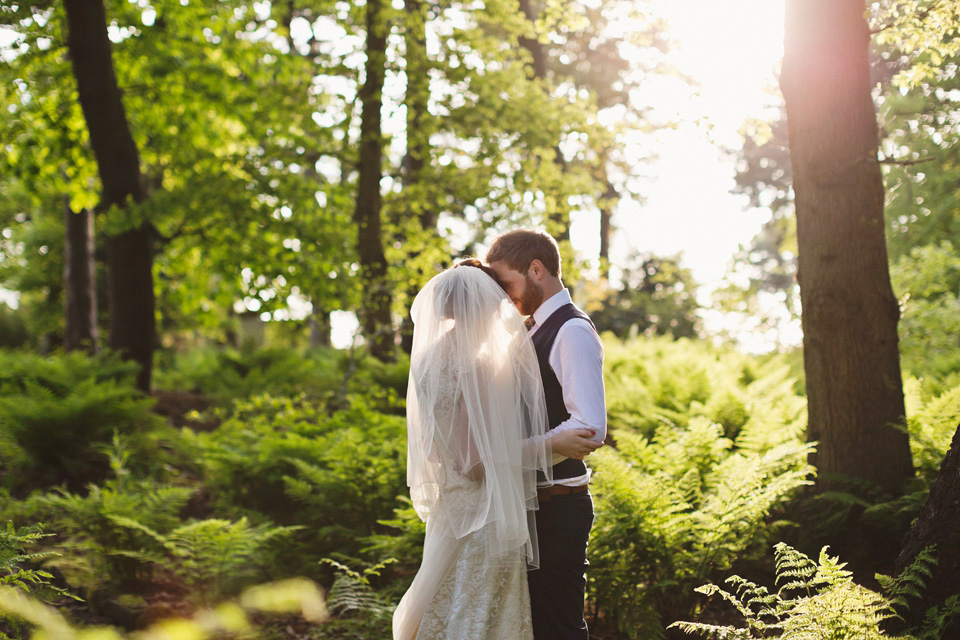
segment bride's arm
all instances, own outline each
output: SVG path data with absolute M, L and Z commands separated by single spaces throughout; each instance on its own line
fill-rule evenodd
M 457 453 L 454 470 L 457 474 L 470 480 L 478 482 L 484 478 L 484 470 L 480 455 L 471 433 L 469 416 L 464 399 L 461 395 L 457 400 L 454 415 L 454 423 L 453 427 L 457 440 Z

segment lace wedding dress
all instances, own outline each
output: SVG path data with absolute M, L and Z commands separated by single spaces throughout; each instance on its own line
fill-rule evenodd
M 516 549 L 512 562 L 509 558 L 495 561 L 489 557 L 487 536 L 496 535 L 492 527 L 485 527 L 459 540 L 454 538 L 447 518 L 457 519 L 463 511 L 483 499 L 483 482 L 452 471 L 456 462 L 451 460 L 445 467 L 450 470 L 440 491 L 439 504 L 428 521 L 428 537 L 434 538 L 425 544 L 424 565 L 428 564 L 428 547 L 433 551 L 437 566 L 430 572 L 446 573 L 423 615 L 415 640 L 533 640 L 533 635 L 526 572 L 526 560 L 521 549 Z M 451 406 L 437 405 L 447 415 L 437 417 L 452 420 L 458 414 L 463 419 L 464 411 L 457 411 Z
M 469 303 L 481 309 L 459 308 L 430 287 L 432 280 L 414 302 L 415 333 L 407 402 L 408 424 L 408 479 L 415 508 L 427 524 L 421 568 L 393 616 L 393 640 L 533 640 L 526 571 L 529 563 L 537 563 L 535 527 L 531 528 L 536 491 L 535 469 L 549 469 L 549 453 L 538 436 L 546 430 L 538 366 L 521 319 L 499 287 L 468 291 Z M 453 286 L 490 278 L 475 268 L 444 272 L 477 272 L 459 275 Z M 495 303 L 496 320 L 510 331 L 494 332 L 499 323 L 490 321 L 492 312 L 483 313 L 484 294 Z M 424 311 L 423 295 L 430 294 L 435 308 Z M 433 318 L 440 318 L 433 332 L 427 330 Z
M 525 565 L 494 566 L 486 562 L 485 543 L 477 539 L 483 532 L 478 532 L 467 539 L 453 566 L 426 610 L 416 636 L 416 640 L 500 640 L 504 639 L 533 640 L 533 634 Z

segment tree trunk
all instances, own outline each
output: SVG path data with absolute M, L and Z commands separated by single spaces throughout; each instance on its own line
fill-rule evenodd
M 545 49 L 541 42 L 535 37 L 523 36 L 519 38 L 519 44 L 531 54 L 531 69 L 534 77 L 542 79 L 546 78 L 547 74 L 547 57 Z M 519 0 L 519 7 L 528 21 L 531 25 L 535 23 L 538 17 L 538 11 L 533 4 L 536 0 Z
M 843 486 L 843 478 L 862 479 L 896 495 L 913 472 L 907 434 L 902 429 L 905 414 L 897 342 L 898 303 L 891 289 L 884 235 L 884 193 L 877 155 L 878 135 L 868 62 L 869 35 L 863 0 L 787 0 L 785 51 L 781 83 L 787 109 L 790 151 L 796 205 L 804 355 L 808 401 L 808 439 L 819 443 L 811 461 L 818 469 L 817 490 Z
M 310 347 L 331 347 L 331 334 L 332 328 L 330 311 L 323 308 L 315 308 L 314 312 L 311 314 L 309 322 L 310 330 Z
M 534 78 L 545 80 L 548 74 L 548 56 L 545 48 L 534 33 L 534 37 L 523 36 L 519 37 L 519 44 L 530 53 L 531 57 L 530 69 Z M 551 211 L 546 214 L 553 227 L 552 234 L 557 242 L 570 241 L 570 213 L 568 209 Z M 532 27 L 537 22 L 539 11 L 533 4 L 538 0 L 519 0 L 519 7 Z M 566 164 L 561 150 L 558 143 L 554 148 L 554 161 L 559 167 L 562 172 L 566 170 Z
M 610 180 L 607 170 L 608 154 L 604 152 L 600 159 L 601 183 L 604 187 L 604 191 L 600 201 L 600 245 L 599 254 L 602 276 L 609 281 L 609 251 L 612 232 L 612 210 L 619 198 L 619 193 Z
M 95 280 L 94 241 L 93 216 L 91 211 L 85 210 L 75 213 L 70 210 L 66 197 L 64 199 L 65 246 L 64 265 L 65 316 L 64 349 L 69 350 L 85 349 L 92 354 L 97 351 L 99 342 Z
M 406 25 L 405 36 L 405 64 L 407 82 L 405 102 L 407 112 L 406 125 L 406 151 L 401 165 L 404 191 L 409 199 L 405 214 L 408 224 L 415 216 L 418 220 L 420 229 L 427 235 L 436 234 L 436 213 L 428 202 L 423 201 L 424 193 L 419 187 L 423 181 L 423 171 L 430 149 L 429 132 L 425 130 L 425 121 L 429 117 L 428 104 L 430 94 L 429 71 L 426 43 L 427 4 L 422 0 L 405 0 Z M 408 354 L 412 351 L 414 322 L 408 312 L 403 318 L 400 328 L 400 344 L 404 352 Z M 407 297 L 412 301 L 419 287 L 413 286 L 407 288 Z
M 152 236 L 151 230 L 144 224 L 138 227 L 107 239 L 108 278 L 111 309 L 109 326 L 110 330 L 109 346 L 121 352 L 141 365 L 137 380 L 137 387 L 148 392 L 151 384 L 152 358 L 156 342 L 155 333 L 155 303 L 152 272 L 153 257 Z
M 362 293 L 361 318 L 364 334 L 370 345 L 371 354 L 383 362 L 394 358 L 394 335 L 391 316 L 391 294 L 387 278 L 387 265 L 383 244 L 381 216 L 382 212 L 381 182 L 383 149 L 381 122 L 382 92 L 385 76 L 387 27 L 384 0 L 366 0 L 366 48 L 365 81 L 357 94 L 362 106 L 357 192 L 354 219 L 358 227 L 358 250 L 361 273 Z
M 115 206 L 122 208 L 142 202 L 145 196 L 141 178 L 138 150 L 129 128 L 112 61 L 105 9 L 102 0 L 64 0 L 68 26 L 68 47 L 78 88 L 79 100 L 88 129 L 102 185 L 102 191 L 98 211 L 106 211 Z M 149 391 L 156 330 L 155 326 L 151 234 L 147 222 L 107 239 L 107 254 L 109 278 L 110 326 L 109 345 L 141 364 L 137 382 L 142 391 Z
M 939 476 L 933 485 L 927 500 L 903 541 L 902 549 L 895 566 L 898 574 L 911 563 L 918 553 L 930 545 L 935 545 L 937 563 L 933 570 L 933 574 L 928 580 L 919 603 L 911 601 L 911 606 L 906 615 L 908 625 L 914 625 L 922 621 L 927 610 L 934 605 L 942 605 L 945 600 L 958 592 L 958 576 L 960 572 L 960 427 L 959 425 L 949 449 L 942 463 Z M 952 634 L 946 634 L 942 637 L 955 637 L 960 629 L 955 621 Z

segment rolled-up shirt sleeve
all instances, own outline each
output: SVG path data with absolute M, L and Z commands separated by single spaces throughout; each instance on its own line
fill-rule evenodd
M 552 430 L 546 435 L 573 428 L 583 428 L 595 431 L 594 440 L 602 443 L 606 436 L 607 422 L 603 376 L 603 345 L 597 333 L 586 320 L 576 318 L 566 322 L 559 331 L 549 355 L 549 362 L 563 390 L 563 400 L 570 417 Z

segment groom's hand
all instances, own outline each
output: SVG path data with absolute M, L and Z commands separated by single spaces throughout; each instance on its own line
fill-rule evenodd
M 550 442 L 553 452 L 568 458 L 577 459 L 582 459 L 603 445 L 603 443 L 591 440 L 595 433 L 594 431 L 587 429 L 571 429 L 557 433 L 550 438 Z

